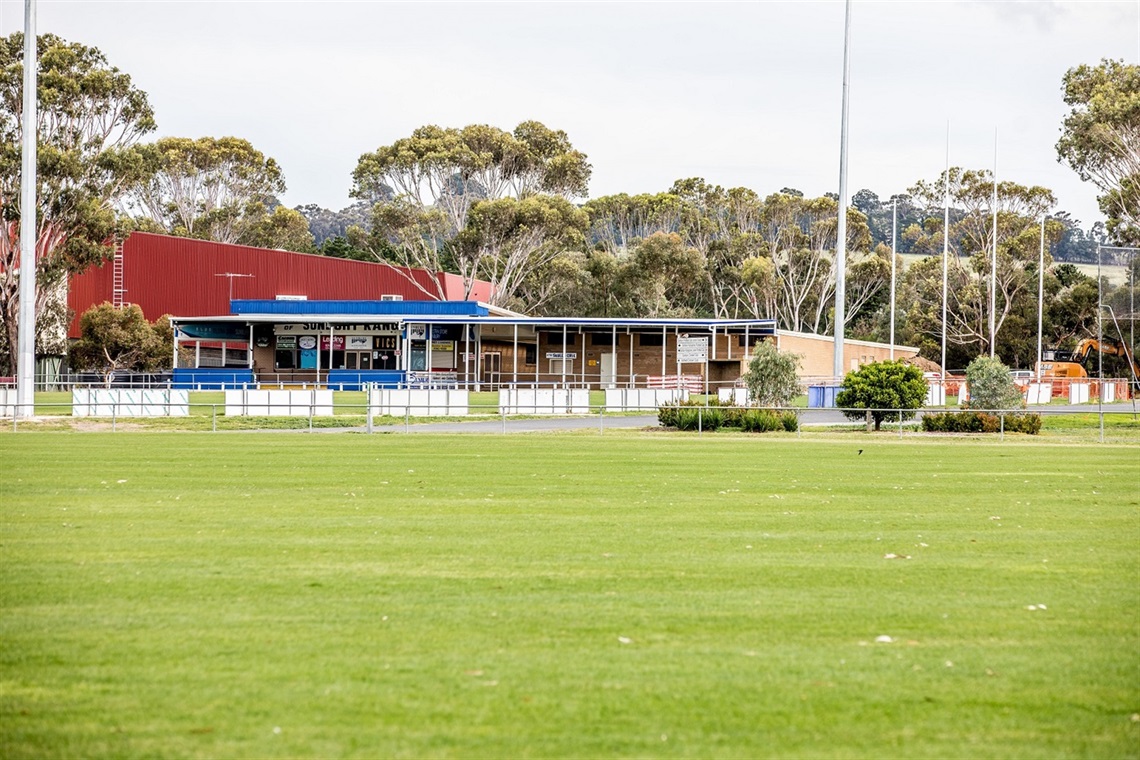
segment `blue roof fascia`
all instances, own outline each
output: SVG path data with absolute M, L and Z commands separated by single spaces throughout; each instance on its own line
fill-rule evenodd
M 262 299 L 258 300 L 231 300 L 230 305 L 231 315 L 339 315 L 404 316 L 420 317 L 424 316 L 485 317 L 489 315 L 487 307 L 475 301 L 389 301 L 355 300 L 299 301 Z
M 479 320 L 478 324 L 489 325 L 513 325 L 537 327 L 589 327 L 598 328 L 625 327 L 645 329 L 658 328 L 703 329 L 707 330 L 728 328 L 742 330 L 746 328 L 755 329 L 760 332 L 775 334 L 776 322 L 772 319 L 719 320 L 714 319 L 586 318 L 532 317 L 489 317 L 484 320 Z M 419 321 L 434 324 L 446 324 L 469 323 L 461 318 L 435 316 L 425 317 Z

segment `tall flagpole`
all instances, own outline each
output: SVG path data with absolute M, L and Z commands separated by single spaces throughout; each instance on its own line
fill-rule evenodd
M 998 181 L 997 177 L 998 155 L 998 131 L 995 127 L 994 158 L 993 183 L 993 218 L 991 266 L 989 296 L 989 354 L 992 359 L 995 355 L 996 341 L 996 286 L 998 219 Z
M 944 176 L 944 213 L 942 271 L 942 303 L 941 324 L 942 328 L 941 341 L 941 381 L 945 384 L 947 369 L 947 334 L 948 300 L 949 224 L 949 184 L 950 180 L 949 169 L 949 141 L 950 127 L 948 119 L 946 134 L 946 166 Z
M 37 143 L 36 116 L 37 68 L 36 11 L 35 0 L 25 0 L 25 22 L 23 64 L 23 98 L 20 233 L 20 260 L 17 363 L 17 403 L 13 414 L 17 417 L 34 417 L 35 325 L 35 302 L 37 265 L 35 246 L 38 226 L 36 209 L 37 187 L 36 171 Z
M 847 188 L 847 152 L 849 96 L 849 63 L 851 0 L 846 0 L 844 35 L 840 163 L 840 171 L 836 260 L 835 313 L 833 374 L 838 380 L 844 375 L 843 362 L 845 309 L 846 230 Z

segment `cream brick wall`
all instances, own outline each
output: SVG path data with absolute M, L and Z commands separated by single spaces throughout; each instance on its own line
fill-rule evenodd
M 833 378 L 834 337 L 786 331 L 778 331 L 777 345 L 780 350 L 801 355 L 800 376 L 806 378 Z M 890 359 L 890 348 L 889 344 L 852 340 L 844 340 L 843 369 L 845 373 L 857 369 L 862 365 L 876 361 L 884 361 Z M 915 357 L 918 353 L 919 348 L 895 344 L 895 359 Z

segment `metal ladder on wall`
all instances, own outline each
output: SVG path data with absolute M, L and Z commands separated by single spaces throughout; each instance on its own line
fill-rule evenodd
M 121 308 L 127 305 L 124 299 L 126 291 L 124 284 L 124 242 L 120 239 L 116 239 L 114 247 L 112 275 L 113 279 L 112 286 L 112 304 L 116 309 Z

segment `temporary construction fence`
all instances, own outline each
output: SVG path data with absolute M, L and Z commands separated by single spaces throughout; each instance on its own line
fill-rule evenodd
M 706 386 L 705 378 L 700 375 L 665 375 L 657 376 L 651 375 L 646 377 L 646 384 L 649 389 L 683 389 L 693 393 L 704 393 Z

